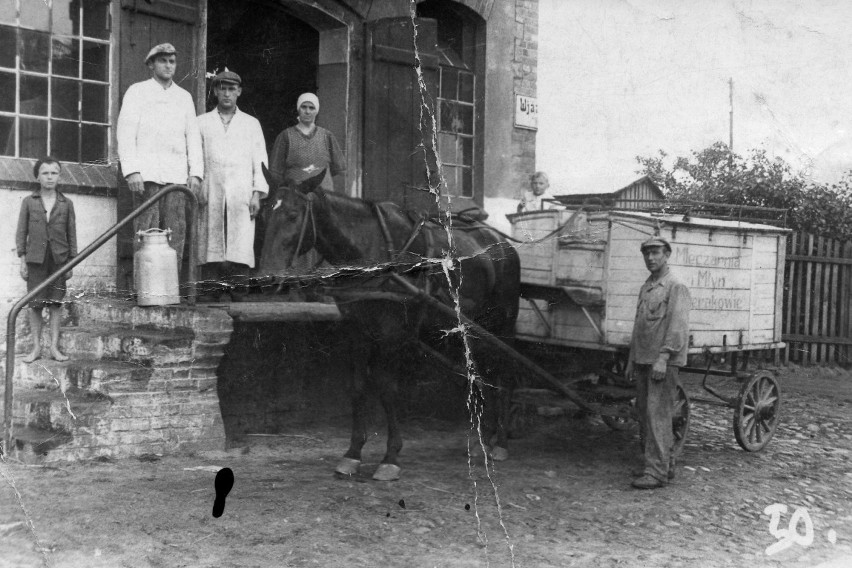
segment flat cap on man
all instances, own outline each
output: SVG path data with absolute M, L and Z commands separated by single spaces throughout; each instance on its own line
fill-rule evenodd
M 653 236 L 642 243 L 639 250 L 643 251 L 647 248 L 659 246 L 659 247 L 663 247 L 670 252 L 672 251 L 671 245 L 665 238 L 658 236 Z
M 233 83 L 237 85 L 241 85 L 241 78 L 237 73 L 230 71 L 226 69 L 216 75 L 213 79 L 213 84 L 215 85 L 219 83 Z
M 146 64 L 153 58 L 160 54 L 171 55 L 177 54 L 173 45 L 169 43 L 163 43 L 153 47 L 148 53 L 145 60 Z

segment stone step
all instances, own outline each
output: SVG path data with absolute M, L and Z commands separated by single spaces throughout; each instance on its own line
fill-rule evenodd
M 27 365 L 17 358 L 14 379 L 12 414 L 14 444 L 11 449 L 21 459 L 43 463 L 89 459 L 100 456 L 123 457 L 145 453 L 172 453 L 201 449 L 221 449 L 226 444 L 218 397 L 216 371 L 233 329 L 232 319 L 224 309 L 184 306 L 162 306 L 142 308 L 128 302 L 100 299 L 90 301 L 78 300 L 67 303 L 59 348 L 72 359 L 60 363 L 46 357 Z M 24 353 L 29 334 L 19 332 L 16 352 Z M 23 318 L 19 318 L 18 329 L 28 327 Z
M 194 332 L 189 328 L 159 329 L 148 327 L 137 327 L 133 328 L 123 325 L 105 326 L 67 327 L 62 329 L 60 340 L 60 350 L 74 358 L 109 359 L 142 362 L 151 362 L 155 357 L 159 363 L 177 363 L 193 359 L 193 342 L 195 338 Z
M 70 432 L 49 430 L 20 424 L 13 424 L 12 453 L 16 459 L 25 463 L 35 464 L 43 462 L 45 457 L 51 452 L 67 444 L 73 440 L 73 436 Z
M 70 433 L 81 427 L 92 427 L 103 414 L 108 412 L 112 404 L 110 398 L 101 394 L 84 391 L 70 390 L 64 393 L 56 390 L 20 389 L 14 393 L 12 408 L 12 419 L 14 423 L 43 430 Z
M 138 362 L 89 359 L 71 359 L 62 363 L 49 359 L 40 359 L 32 363 L 23 363 L 18 359 L 14 377 L 15 389 L 28 389 L 51 390 L 64 392 L 73 389 L 89 390 L 102 393 L 142 391 L 146 390 L 152 371 L 150 366 Z
M 31 363 L 24 363 L 20 355 L 16 360 L 14 379 L 14 389 L 35 389 L 63 391 L 68 389 L 67 377 L 68 368 L 76 362 L 71 360 L 60 362 L 44 357 Z M 5 376 L 5 363 L 2 375 Z
M 218 397 L 213 393 L 199 395 L 189 391 L 116 393 L 113 397 L 73 389 L 65 392 L 30 389 L 15 391 L 12 422 L 12 456 L 28 463 L 45 463 L 90 459 L 100 456 L 119 458 L 148 453 L 175 453 L 184 451 L 223 449 L 225 441 L 221 417 L 214 411 L 218 409 Z
M 85 360 L 76 362 L 67 369 L 67 384 L 70 389 L 79 389 L 108 395 L 118 392 L 136 392 L 145 390 L 152 374 L 151 367 L 136 362 L 126 361 Z
M 225 309 L 184 305 L 140 307 L 131 302 L 118 300 L 114 301 L 95 300 L 74 302 L 68 305 L 69 320 L 73 325 L 83 328 L 102 325 L 106 322 L 120 322 L 131 327 L 154 329 L 186 329 L 197 330 L 196 334 L 198 341 L 209 342 L 227 341 L 233 328 L 232 319 Z

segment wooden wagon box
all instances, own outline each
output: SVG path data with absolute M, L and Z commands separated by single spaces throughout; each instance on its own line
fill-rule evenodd
M 657 232 L 671 243 L 673 249 L 669 262 L 672 272 L 690 289 L 692 304 L 690 315 L 690 353 L 761 349 L 780 347 L 784 264 L 787 229 L 745 222 L 626 211 L 579 212 L 571 210 L 547 210 L 509 216 L 521 261 L 523 296 L 515 334 L 521 339 L 598 350 L 619 350 L 629 347 L 639 290 L 648 275 L 639 245 Z

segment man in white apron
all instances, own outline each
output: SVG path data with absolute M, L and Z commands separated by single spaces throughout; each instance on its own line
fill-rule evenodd
M 217 109 L 197 117 L 203 145 L 205 176 L 202 186 L 198 239 L 198 261 L 202 268 L 202 280 L 199 289 L 206 300 L 221 290 L 229 291 L 233 300 L 241 299 L 237 285 L 248 276 L 250 268 L 254 267 L 255 216 L 260 212 L 260 200 L 268 194 L 268 187 L 260 167 L 268 161 L 264 137 L 258 120 L 237 108 L 237 100 L 241 93 L 241 78 L 227 69 L 214 78 L 213 89 L 217 99 Z

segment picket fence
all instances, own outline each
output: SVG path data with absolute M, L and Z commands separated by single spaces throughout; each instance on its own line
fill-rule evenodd
M 783 363 L 808 364 L 849 366 L 852 361 L 852 273 L 852 242 L 815 236 L 807 233 L 792 233 L 788 239 L 785 272 L 782 336 L 787 345 L 783 352 Z

